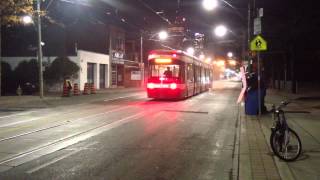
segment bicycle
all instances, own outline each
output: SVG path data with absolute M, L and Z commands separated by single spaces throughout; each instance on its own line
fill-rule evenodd
M 287 121 L 286 122 L 285 112 L 281 109 L 286 106 L 291 102 L 289 102 L 284 101 L 277 107 L 273 104 L 271 112 L 273 112 L 274 125 L 271 129 L 272 132 L 270 137 L 270 141 L 271 147 L 275 155 L 279 157 L 281 159 L 285 161 L 294 161 L 300 156 L 302 149 L 301 141 L 297 133 L 289 127 Z

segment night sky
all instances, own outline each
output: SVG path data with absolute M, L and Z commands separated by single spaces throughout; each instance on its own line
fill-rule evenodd
M 103 32 L 103 26 L 111 23 L 120 25 L 127 30 L 127 38 L 136 39 L 139 35 L 141 30 L 153 33 L 157 32 L 161 29 L 167 28 L 169 24 L 174 22 L 176 16 L 181 16 L 186 18 L 187 28 L 193 33 L 197 32 L 206 34 L 208 51 L 215 50 L 217 54 L 223 55 L 228 51 L 234 51 L 237 56 L 241 58 L 241 49 L 244 42 L 243 34 L 247 32 L 247 24 L 248 0 L 226 0 L 234 7 L 232 8 L 221 0 L 218 8 L 210 12 L 204 10 L 201 4 L 202 0 L 102 0 L 98 1 L 86 0 L 55 0 L 51 4 L 49 0 L 44 3 L 42 8 L 47 8 L 48 16 L 56 22 L 52 25 L 46 20 L 44 20 L 44 40 L 53 39 L 55 47 L 59 47 L 59 43 L 69 44 L 68 40 L 60 43 L 57 39 L 62 36 L 69 36 L 68 33 L 56 33 L 59 32 L 64 32 L 75 24 L 82 24 L 82 28 L 91 33 L 91 37 L 87 37 L 87 49 L 101 51 L 94 40 L 104 38 L 105 34 L 100 37 L 96 34 Z M 301 78 L 307 72 L 313 79 L 318 80 L 314 73 L 320 65 L 320 39 L 318 34 L 320 29 L 320 12 L 316 7 L 315 1 L 281 0 L 255 0 L 256 8 L 264 8 L 264 15 L 262 19 L 262 35 L 268 42 L 269 47 L 263 58 L 270 62 L 275 62 L 285 56 L 286 61 L 294 62 L 296 67 L 300 67 L 299 71 Z M 3 40 L 4 55 L 14 56 L 21 51 L 26 54 L 27 47 L 29 55 L 35 54 L 30 49 L 37 44 L 34 33 L 34 27 L 26 27 L 20 28 L 11 27 L 5 29 Z M 222 39 L 218 39 L 213 36 L 212 31 L 213 27 L 219 24 L 225 24 L 232 32 Z M 93 30 L 89 28 L 93 23 L 97 28 Z M 219 43 L 223 40 L 230 43 Z M 56 49 L 55 51 L 70 51 Z M 211 44 L 215 44 L 212 48 Z

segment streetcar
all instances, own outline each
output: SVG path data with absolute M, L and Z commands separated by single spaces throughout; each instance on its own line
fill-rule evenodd
M 196 95 L 200 93 L 208 90 L 212 86 L 213 74 L 212 66 L 209 64 L 204 62 L 193 56 L 189 55 L 185 52 L 178 50 L 154 50 L 149 53 L 148 58 L 148 68 L 147 91 L 148 98 L 161 99 L 182 99 Z

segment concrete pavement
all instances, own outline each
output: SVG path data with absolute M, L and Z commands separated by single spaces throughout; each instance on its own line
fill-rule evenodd
M 225 165 L 229 167 L 230 163 L 233 163 L 232 168 L 232 179 L 242 179 L 246 180 L 253 179 L 320 179 L 319 167 L 320 161 L 320 132 L 319 134 L 320 123 L 319 119 L 320 115 L 320 95 L 316 92 L 311 92 L 296 95 L 285 92 L 268 89 L 266 103 L 268 110 L 273 103 L 278 104 L 281 100 L 288 99 L 294 99 L 286 110 L 296 110 L 309 111 L 309 114 L 287 114 L 288 121 L 290 125 L 299 135 L 302 141 L 303 152 L 300 158 L 296 161 L 288 163 L 281 161 L 273 155 L 269 144 L 270 128 L 272 125 L 272 119 L 270 114 L 263 115 L 259 120 L 256 116 L 248 116 L 244 114 L 244 107 L 239 105 L 240 113 L 234 108 L 228 107 L 228 114 L 238 115 L 239 120 L 234 131 L 238 130 L 236 134 L 233 153 L 229 152 L 227 156 L 232 155 L 232 159 L 238 159 L 238 163 L 235 161 L 228 161 Z M 141 96 L 141 89 L 112 89 L 92 95 L 78 97 L 62 98 L 60 96 L 53 96 L 48 99 L 37 101 L 27 101 L 28 103 L 18 103 L 22 99 L 13 100 L 8 97 L 1 97 L 2 99 L 6 98 L 10 102 L 6 104 L 4 100 L 0 104 L 1 109 L 5 109 L 3 105 L 11 108 L 10 103 L 16 102 L 15 107 L 31 107 L 50 106 L 48 107 L 70 104 L 68 105 L 82 103 L 95 102 L 99 99 L 107 99 L 112 100 L 113 94 L 124 92 L 140 92 Z M 223 92 L 236 88 L 232 83 L 230 87 L 223 83 L 214 83 L 215 89 L 210 93 L 214 97 L 219 97 Z M 221 106 L 222 101 L 216 105 L 218 99 L 214 98 L 210 100 L 206 96 L 205 98 L 208 105 L 208 110 L 218 110 Z M 83 118 L 82 113 L 86 113 L 86 111 L 98 111 L 97 106 L 106 105 L 110 102 L 103 102 L 106 104 L 100 103 L 92 103 L 93 108 L 79 111 L 74 118 Z M 191 114 L 187 113 L 181 122 L 186 122 Z M 34 99 L 39 97 L 12 97 L 17 98 Z M 51 113 L 56 113 L 45 109 L 41 111 L 49 116 L 46 112 Z M 125 94 L 117 94 L 118 98 L 123 96 L 123 100 L 125 100 Z M 211 131 L 216 132 L 220 129 L 215 126 L 211 127 L 216 129 Z M 226 142 L 231 143 L 232 133 Z M 39 122 L 34 121 L 29 122 L 39 126 Z M 219 140 L 220 139 L 212 134 L 211 138 Z M 14 124 L 7 119 L 8 121 L 6 126 Z M 103 109 L 102 113 L 106 113 L 104 106 L 99 107 Z M 53 114 L 51 120 L 55 121 L 55 114 Z M 195 102 L 192 97 L 188 102 Z M 64 110 L 63 106 L 56 111 Z M 215 112 L 214 117 L 225 116 L 223 115 L 218 116 Z M 70 128 L 66 133 L 73 132 Z M 76 109 L 71 113 L 77 113 Z M 20 123 L 19 119 L 13 119 Z M 90 119 L 90 125 L 94 119 Z M 8 168 L 5 166 L 1 166 L 0 168 Z M 222 172 L 223 177 L 227 174 Z M 195 118 L 191 118 L 193 123 Z M 165 111 L 156 111 L 160 113 Z M 32 114 L 37 112 L 28 112 Z M 69 123 L 73 121 L 65 121 Z M 13 125 L 21 125 L 17 123 Z M 227 118 L 232 120 L 232 117 Z
M 267 90 L 266 103 L 269 110 L 272 104 L 278 104 L 283 100 L 291 100 L 291 102 L 285 110 L 293 112 L 300 111 L 305 111 L 311 113 L 287 113 L 286 115 L 290 127 L 296 131 L 302 140 L 302 147 L 303 149 L 301 157 L 297 160 L 293 162 L 285 162 L 280 160 L 272 153 L 269 142 L 269 138 L 271 133 L 270 129 L 272 126 L 273 122 L 271 114 L 262 115 L 260 119 L 256 116 L 248 116 L 242 113 L 241 120 L 241 127 L 239 173 L 239 179 L 273 179 L 296 180 L 305 179 L 316 180 L 320 179 L 320 128 L 320 95 L 319 91 L 307 91 L 303 94 L 291 94 L 285 91 L 271 90 Z
M 236 140 L 238 109 L 236 101 L 240 84 L 226 83 L 215 90 L 180 101 L 159 101 L 147 99 L 141 92 L 139 96 L 130 97 L 107 101 L 103 99 L 96 102 L 73 106 L 69 109 L 63 107 L 51 108 L 14 117 L 10 117 L 15 124 L 7 124 L 0 132 L 0 152 L 4 153 L 0 159 L 0 179 L 122 179 L 147 179 L 158 179 L 169 180 L 173 179 L 192 180 L 232 179 L 233 171 L 237 169 L 235 149 L 237 144 Z

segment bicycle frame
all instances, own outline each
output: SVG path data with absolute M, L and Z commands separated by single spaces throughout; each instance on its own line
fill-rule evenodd
M 270 136 L 270 141 L 271 147 L 276 156 L 277 156 L 281 159 L 287 161 L 291 161 L 296 160 L 299 156 L 301 152 L 301 141 L 297 133 L 290 128 L 286 120 L 285 113 L 282 109 L 282 107 L 285 107 L 290 102 L 281 102 L 281 103 L 277 108 L 274 104 L 272 107 L 273 117 L 274 123 L 272 128 L 271 129 L 272 132 Z M 290 142 L 293 137 L 294 142 L 298 143 L 297 146 L 296 152 L 292 151 L 296 146 L 291 144 L 291 142 Z M 294 154 L 291 153 L 293 152 Z
M 285 153 L 284 151 L 285 155 L 287 152 L 287 146 L 290 140 L 289 131 L 289 127 L 287 123 L 284 111 L 282 110 L 280 106 L 277 108 L 276 108 L 273 106 L 274 109 L 273 110 L 274 126 L 270 129 L 273 131 L 280 130 L 280 137 L 279 141 L 281 146 L 280 147 L 283 152 L 284 149 Z M 283 145 L 285 146 L 282 146 Z

